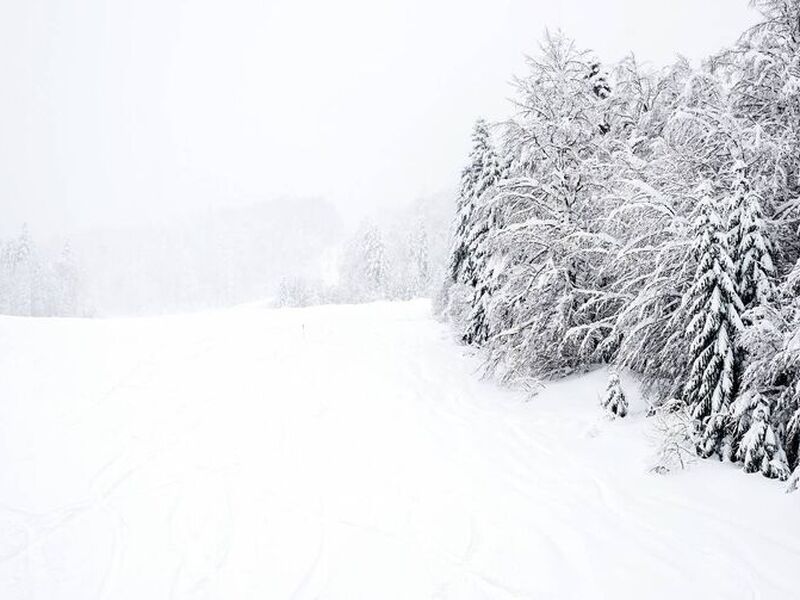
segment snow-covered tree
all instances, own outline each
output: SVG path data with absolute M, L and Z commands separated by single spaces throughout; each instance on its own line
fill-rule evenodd
M 475 124 L 472 139 L 473 144 L 467 165 L 463 171 L 457 203 L 457 213 L 453 249 L 451 255 L 451 277 L 454 282 L 465 283 L 474 286 L 477 276 L 476 272 L 480 267 L 477 263 L 477 248 L 486 234 L 488 226 L 487 219 L 488 215 L 481 203 L 484 195 L 503 178 L 505 165 L 495 151 L 488 125 L 485 120 L 479 119 Z
M 662 475 L 678 469 L 684 469 L 697 459 L 697 451 L 695 441 L 695 422 L 691 415 L 687 406 L 677 399 L 671 398 L 654 408 L 652 425 L 656 435 L 656 451 L 651 470 Z
M 462 338 L 466 343 L 480 345 L 486 342 L 492 334 L 489 315 L 494 296 L 500 285 L 499 281 L 505 263 L 501 250 L 495 243 L 493 236 L 503 225 L 502 217 L 496 204 L 492 202 L 493 196 L 501 192 L 503 183 L 508 176 L 508 163 L 498 160 L 493 152 L 491 157 L 490 184 L 483 192 L 478 202 L 471 246 L 472 255 L 469 261 L 470 270 L 473 274 L 470 284 L 473 289 L 470 304 L 470 312 Z
M 689 124 L 676 118 L 683 106 L 695 102 L 694 94 L 686 92 L 692 72 L 689 65 L 682 61 L 661 73 L 648 73 L 629 56 L 615 71 L 615 93 L 610 99 L 616 119 L 611 133 L 617 135 L 609 170 L 615 175 L 606 186 L 607 202 L 604 218 L 604 231 L 618 242 L 608 255 L 605 267 L 606 276 L 614 283 L 611 291 L 617 297 L 617 309 L 610 320 L 612 327 L 601 346 L 602 354 L 613 355 L 617 363 L 638 372 L 649 386 L 659 388 L 658 398 L 671 398 L 679 393 L 674 384 L 685 369 L 686 360 L 682 339 L 683 330 L 675 317 L 694 274 L 688 259 L 691 247 L 689 220 L 697 200 L 691 194 L 695 168 L 686 158 L 693 154 L 680 152 L 687 135 L 683 131 Z
M 450 263 L 450 275 L 453 286 L 450 292 L 451 300 L 460 297 L 464 305 L 456 310 L 463 315 L 463 339 L 468 343 L 481 343 L 487 336 L 485 304 L 489 301 L 491 290 L 486 286 L 488 263 L 491 259 L 491 252 L 486 241 L 497 222 L 493 208 L 488 205 L 489 198 L 507 174 L 507 161 L 501 159 L 494 147 L 488 124 L 480 118 L 475 125 L 472 137 L 473 144 L 467 165 L 463 171 L 457 203 L 456 219 Z M 467 289 L 458 289 L 462 285 Z
M 772 246 L 766 234 L 763 216 L 759 199 L 751 190 L 745 175 L 745 165 L 740 162 L 735 165 L 730 224 L 730 238 L 729 243 L 735 267 L 735 280 L 738 292 L 744 306 L 748 307 L 756 304 L 765 305 L 773 299 L 775 269 L 772 258 Z
M 787 324 L 780 311 L 768 305 L 758 305 L 748 310 L 748 319 L 739 339 L 745 364 L 741 379 L 740 392 L 730 409 L 730 429 L 731 455 L 734 460 L 741 461 L 749 472 L 760 470 L 766 476 L 784 479 L 788 471 L 788 458 L 784 452 L 785 404 L 788 399 L 785 395 L 786 372 L 780 367 L 778 358 L 783 352 Z M 765 455 L 767 459 L 762 467 L 754 468 L 753 456 L 762 459 Z
M 450 265 L 450 278 L 455 283 L 466 283 L 472 280 L 473 274 L 469 272 L 468 262 L 474 250 L 475 224 L 477 201 L 487 186 L 484 171 L 487 165 L 492 162 L 494 153 L 488 125 L 484 119 L 478 119 L 475 124 L 472 135 L 472 146 L 467 165 L 462 172 L 460 186 L 456 206 L 456 222 L 454 231 Z
M 610 371 L 607 386 L 602 402 L 602 407 L 611 415 L 617 417 L 626 417 L 628 410 L 628 403 L 622 388 L 619 376 L 616 371 Z
M 491 239 L 486 238 L 476 249 L 477 261 L 480 266 L 475 279 L 475 286 L 470 297 L 470 311 L 464 327 L 462 339 L 466 344 L 484 345 L 494 333 L 491 324 L 490 315 L 495 294 L 500 288 L 504 269 L 506 264 L 500 252 L 494 250 Z
M 766 405 L 766 419 L 776 436 L 776 455 L 781 456 L 781 446 L 789 470 L 800 468 L 800 301 L 791 277 L 780 289 L 781 308 L 763 307 L 753 311 L 752 320 L 744 330 L 743 340 L 747 353 L 748 363 L 744 373 L 746 391 L 757 393 L 759 402 Z M 736 424 L 737 442 L 741 443 L 753 420 L 752 414 L 757 404 L 746 397 L 739 401 Z
M 607 76 L 603 73 L 602 68 L 600 63 L 595 61 L 590 64 L 590 70 L 589 77 L 592 87 L 592 91 L 598 98 L 605 99 L 611 94 L 611 89 L 607 80 Z
M 714 64 L 729 79 L 731 116 L 748 124 L 752 134 L 747 144 L 756 154 L 748 161 L 751 189 L 758 197 L 765 215 L 771 221 L 774 231 L 776 271 L 791 267 L 800 256 L 800 240 L 797 236 L 795 223 L 800 213 L 800 4 L 795 0 L 754 0 L 753 4 L 762 12 L 763 20 L 745 32 L 736 45 L 715 57 Z
M 766 477 L 784 480 L 788 478 L 789 472 L 786 456 L 781 443 L 770 422 L 770 413 L 768 401 L 756 391 L 741 396 L 735 408 L 747 415 L 747 427 L 738 444 L 735 458 L 742 461 L 745 472 L 750 473 L 760 472 Z
M 486 203 L 499 225 L 486 236 L 488 282 L 494 289 L 486 309 L 491 336 L 490 363 L 509 374 L 524 371 L 538 375 L 555 375 L 573 370 L 594 354 L 612 326 L 607 317 L 619 307 L 620 297 L 609 293 L 611 282 L 602 264 L 617 241 L 603 232 L 604 185 L 611 173 L 606 167 L 613 136 L 604 134 L 600 125 L 607 122 L 607 100 L 596 93 L 596 61 L 563 36 L 547 36 L 540 57 L 529 59 L 529 75 L 517 80 L 517 116 L 507 124 L 506 148 L 515 158 L 509 178 Z
M 683 398 L 703 429 L 700 454 L 707 456 L 718 450 L 725 424 L 725 416 L 736 391 L 738 365 L 736 339 L 742 328 L 740 315 L 743 308 L 733 280 L 734 266 L 729 254 L 725 228 L 718 210 L 718 202 L 706 191 L 700 200 L 695 227 L 695 240 L 693 252 L 697 264 L 693 284 L 684 299 L 683 310 L 687 324 L 685 338 L 688 343 L 687 351 L 690 358 L 689 368 L 683 387 Z

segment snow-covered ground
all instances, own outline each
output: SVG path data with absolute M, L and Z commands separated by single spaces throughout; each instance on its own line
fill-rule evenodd
M 685 472 L 662 477 L 648 472 L 651 451 L 642 405 L 634 401 L 630 419 L 607 422 L 596 404 L 606 376 L 601 372 L 553 384 L 532 401 L 477 377 L 478 362 L 453 342 L 446 327 L 431 320 L 426 301 L 352 306 L 270 310 L 256 306 L 178 317 L 102 320 L 0 318 L 0 599 L 155 600 L 163 598 L 401 600 L 427 599 L 664 598 L 785 599 L 800 596 L 800 495 L 785 495 L 779 485 L 723 465 L 702 463 Z

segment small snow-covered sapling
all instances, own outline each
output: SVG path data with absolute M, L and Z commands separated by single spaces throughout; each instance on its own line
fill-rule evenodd
M 628 403 L 621 386 L 620 380 L 617 372 L 613 371 L 609 374 L 608 382 L 602 405 L 611 416 L 626 417 L 628 410 Z

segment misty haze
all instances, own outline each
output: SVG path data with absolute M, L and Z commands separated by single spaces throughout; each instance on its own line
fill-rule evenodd
M 800 0 L 598 0 L 341 0 L 0 0 L 0 520 L 0 599 L 508 600 L 629 598 L 727 600 L 800 598 L 800 108 Z

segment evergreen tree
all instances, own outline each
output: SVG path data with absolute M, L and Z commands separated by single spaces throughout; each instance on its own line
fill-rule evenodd
M 725 416 L 736 390 L 737 368 L 736 337 L 742 327 L 740 316 L 743 308 L 733 281 L 734 267 L 728 251 L 726 235 L 716 203 L 707 192 L 700 202 L 695 228 L 696 237 L 694 251 L 697 265 L 693 284 L 684 300 L 683 307 L 688 319 L 686 334 L 690 364 L 683 388 L 683 399 L 690 408 L 702 432 L 698 450 L 703 457 L 719 451 L 726 423 Z
M 770 323 L 764 320 L 770 315 L 768 309 L 777 298 L 773 281 L 775 270 L 772 258 L 772 245 L 767 237 L 760 202 L 746 174 L 747 167 L 742 159 L 733 160 L 730 203 L 729 243 L 735 271 L 735 284 L 744 308 L 743 319 L 746 325 L 742 336 L 747 340 L 742 345 L 742 362 L 744 366 L 740 396 L 734 403 L 731 413 L 731 434 L 732 458 L 742 462 L 745 472 L 751 473 L 759 471 L 766 477 L 784 479 L 788 476 L 788 467 L 781 439 L 776 435 L 772 422 L 775 400 L 762 395 L 763 377 L 758 371 L 764 367 L 765 351 L 770 351 L 770 342 L 762 337 Z
M 748 320 L 741 334 L 739 343 L 745 363 L 741 379 L 741 391 L 731 408 L 731 442 L 732 458 L 742 462 L 749 473 L 759 470 L 766 476 L 784 479 L 789 470 L 789 457 L 785 451 L 787 411 L 793 403 L 792 393 L 784 386 L 794 378 L 784 361 L 785 355 L 783 349 L 787 324 L 780 311 L 769 305 L 758 305 L 748 310 Z M 767 456 L 764 466 L 756 466 L 756 460 Z
M 790 278 L 783 287 L 783 298 L 792 298 L 782 312 L 789 316 L 781 329 L 782 337 L 779 347 L 761 371 L 763 372 L 761 389 L 768 390 L 775 396 L 774 411 L 779 428 L 785 430 L 782 440 L 790 470 L 800 468 L 800 302 L 797 298 L 797 287 L 789 284 L 793 281 L 790 274 Z
M 594 95 L 600 100 L 606 100 L 611 94 L 611 89 L 606 76 L 601 70 L 601 66 L 599 62 L 592 62 L 590 66 L 591 70 L 589 77 Z M 610 122 L 604 117 L 598 125 L 599 132 L 604 135 L 608 133 L 611 129 Z
M 590 72 L 588 76 L 592 85 L 592 91 L 599 99 L 607 99 L 611 93 L 611 89 L 606 77 L 601 70 L 601 66 L 599 62 L 592 62 L 590 65 Z
M 468 163 L 462 173 L 460 189 L 457 202 L 456 223 L 450 264 L 451 280 L 455 283 L 467 283 L 474 285 L 475 272 L 474 255 L 476 247 L 485 232 L 485 225 L 481 220 L 479 201 L 484 192 L 494 185 L 501 175 L 502 170 L 501 163 L 494 150 L 488 126 L 484 119 L 479 119 L 475 124 L 472 136 L 473 147 L 470 153 Z
M 734 167 L 733 190 L 731 197 L 729 245 L 734 263 L 736 287 L 744 307 L 768 304 L 774 297 L 774 287 L 772 279 L 775 275 L 775 269 L 772 258 L 772 248 L 766 233 L 760 202 L 756 194 L 752 192 L 745 176 L 745 165 L 738 160 Z
M 602 405 L 610 415 L 618 417 L 626 417 L 628 410 L 628 403 L 621 386 L 620 379 L 616 371 L 610 371 L 606 390 L 602 401 Z
M 735 458 L 742 461 L 745 472 L 750 473 L 760 472 L 766 477 L 786 480 L 789 475 L 789 470 L 786 456 L 779 439 L 770 423 L 770 412 L 768 402 L 761 394 L 755 392 L 750 394 L 743 394 L 740 399 L 742 405 L 746 407 L 749 422 L 747 428 L 738 445 Z
M 462 337 L 466 343 L 480 345 L 486 342 L 491 335 L 489 315 L 493 296 L 499 285 L 498 280 L 504 261 L 494 243 L 493 235 L 503 226 L 496 206 L 489 206 L 490 197 L 508 176 L 508 161 L 499 161 L 493 151 L 488 156 L 487 171 L 489 175 L 486 188 L 481 196 L 477 214 L 481 217 L 475 225 L 477 230 L 472 237 L 472 256 L 469 262 L 472 275 L 471 284 L 473 288 L 470 313 L 466 326 L 466 330 Z
M 500 285 L 500 280 L 505 262 L 501 256 L 493 255 L 489 239 L 476 249 L 477 258 L 480 268 L 478 275 L 475 279 L 475 286 L 471 300 L 471 308 L 468 320 L 466 324 L 466 330 L 462 336 L 462 340 L 468 344 L 482 345 L 488 341 L 492 334 L 491 325 L 491 315 L 493 298 Z

